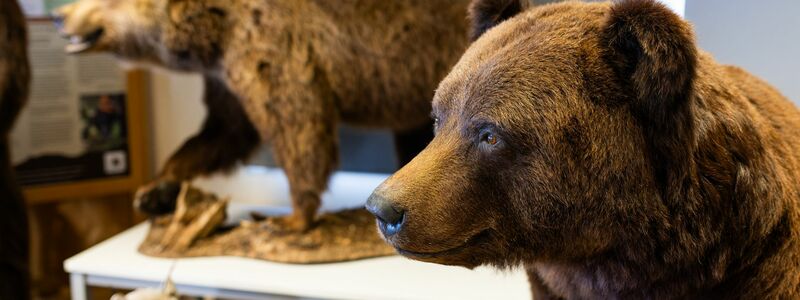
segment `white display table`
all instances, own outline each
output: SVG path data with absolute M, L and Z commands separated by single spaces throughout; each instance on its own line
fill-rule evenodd
M 160 286 L 170 273 L 179 293 L 185 295 L 218 297 L 228 299 L 284 299 L 305 298 L 328 299 L 511 299 L 530 300 L 531 296 L 525 274 L 521 271 L 499 271 L 488 268 L 479 268 L 475 270 L 419 262 L 396 256 L 330 264 L 304 265 L 292 265 L 235 257 L 219 257 L 172 259 L 162 259 L 142 255 L 135 251 L 149 229 L 147 224 L 140 224 L 65 261 L 64 268 L 70 275 L 73 300 L 88 299 L 87 286 L 109 287 L 129 289 Z M 381 178 L 369 179 L 357 176 L 359 186 L 364 187 L 363 192 L 347 189 L 349 199 L 366 199 L 365 195 L 380 182 Z M 348 186 L 348 174 L 334 176 L 332 180 L 332 193 L 326 199 L 329 208 L 333 198 L 337 198 L 337 186 Z M 251 170 L 244 175 L 249 178 L 280 175 L 270 170 Z M 225 195 L 215 189 L 213 180 L 202 185 Z M 236 191 L 236 184 L 221 184 L 230 191 Z M 233 219 L 242 214 L 240 210 L 231 214 Z M 242 205 L 232 205 L 232 210 L 242 209 Z M 249 192 L 259 193 L 251 188 Z
M 87 286 L 96 286 L 120 288 L 159 287 L 172 268 L 172 278 L 180 294 L 217 297 L 229 299 L 287 299 L 295 297 L 329 299 L 531 299 L 527 280 L 523 272 L 500 272 L 485 267 L 474 270 L 416 262 L 397 256 L 331 264 L 305 265 L 291 265 L 234 257 L 189 258 L 175 260 L 149 257 L 140 254 L 135 250 L 148 230 L 148 224 L 141 224 L 71 258 L 64 262 L 65 269 L 70 273 L 73 300 L 88 299 Z

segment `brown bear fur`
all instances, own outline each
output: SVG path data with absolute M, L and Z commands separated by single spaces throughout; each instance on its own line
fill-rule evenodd
M 375 191 L 366 206 L 376 214 L 387 241 L 405 256 L 424 261 L 470 267 L 486 264 L 502 267 L 525 266 L 536 299 L 562 298 L 705 299 L 711 298 L 792 299 L 800 297 L 800 112 L 774 88 L 739 68 L 721 65 L 696 47 L 691 26 L 660 3 L 648 0 L 595 3 L 568 2 L 509 12 L 510 0 L 476 0 L 472 6 L 473 36 L 477 38 L 437 90 L 433 103 L 437 135 L 428 147 Z M 395 213 L 396 225 L 385 222 L 387 211 Z
M 337 165 L 338 155 L 336 123 L 343 122 L 359 126 L 390 128 L 399 133 L 398 140 L 418 144 L 419 149 L 406 155 L 415 155 L 428 142 L 402 133 L 420 131 L 431 137 L 430 102 L 434 89 L 467 45 L 467 0 L 423 0 L 401 1 L 367 0 L 324 1 L 318 0 L 274 0 L 256 1 L 204 0 L 198 1 L 176 0 L 83 0 L 60 9 L 62 33 L 80 40 L 67 48 L 72 51 L 111 51 L 126 60 L 160 65 L 171 69 L 203 73 L 206 83 L 206 101 L 210 113 L 201 131 L 182 146 L 164 166 L 160 181 L 177 181 L 231 168 L 249 155 L 262 140 L 271 143 L 277 161 L 288 177 L 295 214 L 286 222 L 290 229 L 305 229 L 311 224 L 330 175 Z
M 14 177 L 10 154 L 9 134 L 18 115 L 28 97 L 30 74 L 27 52 L 27 39 L 25 18 L 16 1 L 0 1 L 0 299 L 29 299 L 28 279 L 29 275 L 28 262 L 28 224 L 24 199 Z

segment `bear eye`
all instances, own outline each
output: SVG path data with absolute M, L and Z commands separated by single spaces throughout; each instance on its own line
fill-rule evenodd
M 439 126 L 440 120 L 438 117 L 434 117 L 434 122 L 433 127 L 435 132 L 437 130 Z
M 492 146 L 496 145 L 498 143 L 498 139 L 496 135 L 491 132 L 487 131 L 486 131 L 482 133 L 481 140 L 482 142 Z

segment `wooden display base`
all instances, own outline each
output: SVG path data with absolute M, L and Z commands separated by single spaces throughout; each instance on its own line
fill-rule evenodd
M 322 214 L 315 227 L 304 233 L 293 233 L 277 231 L 270 224 L 270 217 L 254 216 L 254 220 L 243 221 L 236 227 L 223 227 L 228 199 L 218 199 L 215 195 L 203 192 L 184 183 L 178 197 L 175 212 L 171 215 L 152 218 L 149 233 L 139 248 L 139 252 L 149 256 L 164 257 L 237 256 L 287 263 L 305 264 L 339 262 L 373 257 L 393 255 L 395 251 L 382 240 L 375 224 L 374 217 L 364 209 L 354 209 Z

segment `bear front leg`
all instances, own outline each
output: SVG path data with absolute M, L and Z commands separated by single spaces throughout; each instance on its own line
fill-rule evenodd
M 205 77 L 205 85 L 204 102 L 207 109 L 207 116 L 199 132 L 190 138 L 172 155 L 163 168 L 160 178 L 167 180 L 178 181 L 189 180 L 198 176 L 207 175 L 217 172 L 228 172 L 250 156 L 261 142 L 259 134 L 248 117 L 238 98 L 231 92 L 225 84 L 216 79 Z
M 272 129 L 271 140 L 276 161 L 283 169 L 288 179 L 292 203 L 292 214 L 287 217 L 272 218 L 269 222 L 277 231 L 302 232 L 311 228 L 314 224 L 317 212 L 320 206 L 321 195 L 327 187 L 328 179 L 338 164 L 338 144 L 334 109 L 316 101 L 305 102 L 295 101 L 292 105 L 291 112 L 285 112 Z
M 158 215 L 172 212 L 175 207 L 175 203 L 182 181 L 190 180 L 198 176 L 210 174 L 221 171 L 226 172 L 231 170 L 239 163 L 248 158 L 261 142 L 258 132 L 251 123 L 236 96 L 232 94 L 224 84 L 215 79 L 206 77 L 205 84 L 204 101 L 208 111 L 207 116 L 199 132 L 190 138 L 169 158 L 157 179 L 153 182 L 139 189 L 135 198 L 135 205 L 139 210 L 152 215 Z

